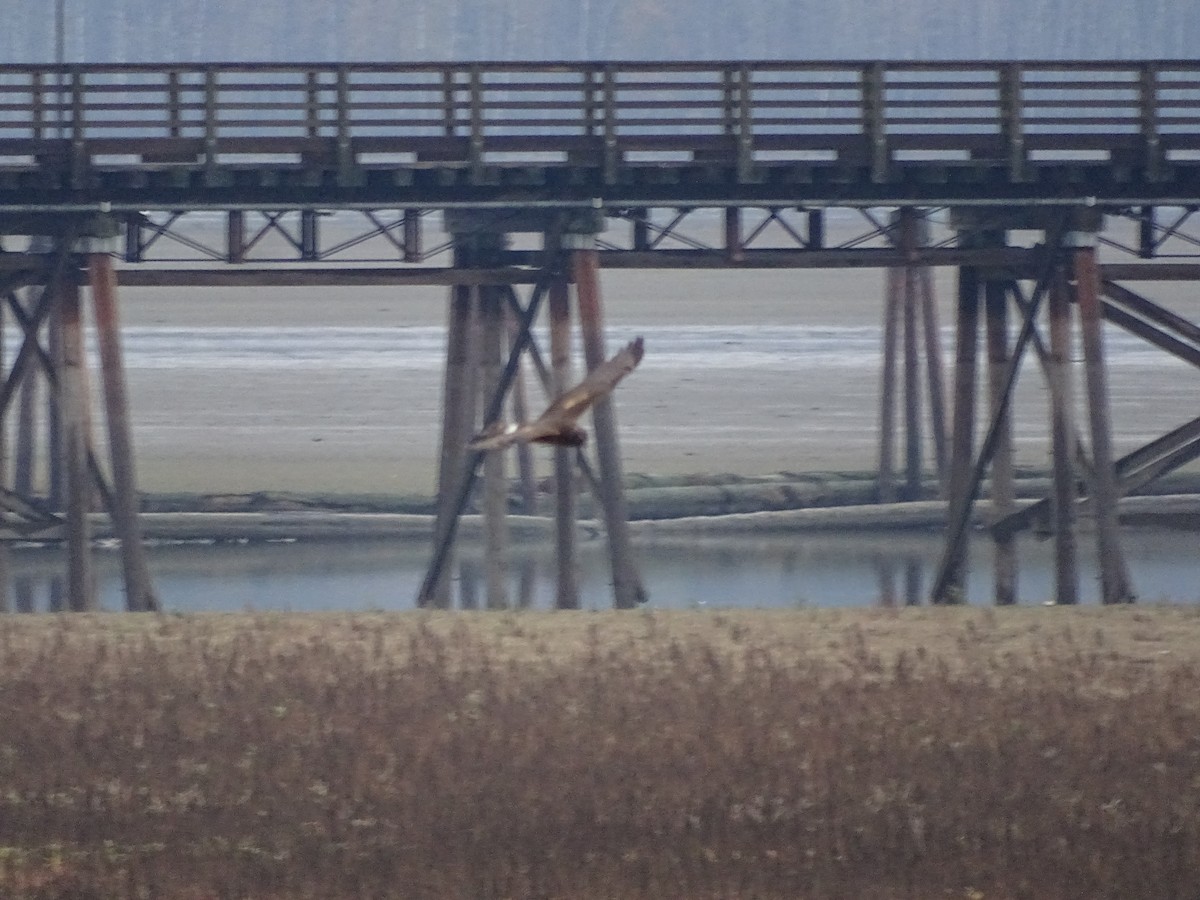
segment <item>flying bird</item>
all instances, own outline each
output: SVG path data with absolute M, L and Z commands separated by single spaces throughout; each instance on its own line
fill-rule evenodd
M 524 424 L 496 422 L 486 428 L 475 437 L 469 445 L 470 450 L 485 450 L 502 449 L 519 442 L 533 442 L 572 447 L 584 445 L 588 433 L 576 424 L 581 415 L 599 398 L 611 392 L 620 380 L 637 366 L 643 355 L 643 338 L 638 337 L 595 369 L 581 382 L 555 399 L 542 415 L 534 421 Z

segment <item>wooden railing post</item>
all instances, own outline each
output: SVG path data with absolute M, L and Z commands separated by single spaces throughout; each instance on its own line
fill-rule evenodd
M 604 151 L 603 176 L 605 184 L 615 184 L 617 180 L 617 171 L 620 161 L 617 143 L 617 116 L 614 73 L 609 65 L 603 68 L 602 91 Z
M 70 71 L 71 85 L 70 89 L 71 103 L 71 160 L 70 169 L 72 187 L 82 188 L 88 161 L 85 139 L 86 132 L 83 73 L 75 66 Z
M 180 78 L 178 70 L 170 70 L 167 76 L 167 133 L 170 138 L 179 138 L 182 134 L 181 121 Z
M 215 183 L 218 167 L 218 96 L 217 72 L 211 66 L 204 69 L 204 161 L 205 179 L 210 184 Z
M 749 67 L 743 63 L 738 70 L 739 84 L 738 88 L 737 125 L 737 163 L 738 181 L 744 183 L 753 180 L 754 172 L 752 99 L 751 92 L 751 75 Z
M 730 66 L 723 66 L 720 71 L 722 90 L 722 133 L 731 141 L 735 140 L 738 132 L 737 125 L 737 111 L 738 107 L 737 94 L 737 70 Z
M 479 65 L 471 65 L 469 72 L 469 118 L 470 124 L 469 147 L 469 162 L 472 183 L 479 184 L 482 180 L 484 164 L 483 103 L 483 88 L 481 71 Z
M 318 138 L 320 131 L 320 113 L 318 73 L 310 69 L 306 74 L 305 111 L 306 133 L 309 138 Z M 339 92 L 339 108 L 341 104 L 341 96 Z
M 875 183 L 881 183 L 887 180 L 889 161 L 886 130 L 886 114 L 884 104 L 884 63 L 874 62 L 864 67 L 860 73 L 861 85 L 861 126 L 865 143 L 871 181 Z
M 442 91 L 442 102 L 443 134 L 448 137 L 456 135 L 457 111 L 455 72 L 453 68 L 448 66 L 443 68 L 441 73 Z
M 36 140 L 43 140 L 46 136 L 46 111 L 44 74 L 40 71 L 34 71 L 31 76 L 30 88 L 31 94 L 31 129 L 32 137 Z
M 1015 63 L 1009 63 L 1001 66 L 999 70 L 999 102 L 1000 132 L 1006 152 L 1010 180 L 1014 182 L 1024 181 L 1026 177 L 1026 159 L 1022 110 L 1023 102 L 1022 82 L 1023 74 L 1021 66 Z
M 336 111 L 337 133 L 336 143 L 337 177 L 339 186 L 350 186 L 354 179 L 355 160 L 351 140 L 350 97 L 348 72 L 346 66 L 338 66 L 336 73 Z
M 1153 182 L 1162 180 L 1162 153 L 1160 141 L 1158 99 L 1158 66 L 1154 63 L 1146 63 L 1141 66 L 1139 81 L 1140 128 L 1142 143 L 1143 162 L 1146 180 Z
M 583 124 L 583 134 L 590 138 L 595 137 L 597 133 L 598 105 L 596 99 L 597 86 L 596 69 L 592 67 L 586 67 L 581 72 L 582 76 L 581 89 Z

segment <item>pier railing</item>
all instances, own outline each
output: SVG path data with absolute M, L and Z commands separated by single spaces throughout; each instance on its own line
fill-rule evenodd
M 886 181 L 896 163 L 928 161 L 953 165 L 986 160 L 1020 180 L 1027 165 L 1040 157 L 1110 161 L 1150 175 L 1177 156 L 1200 151 L 1200 63 L 1193 61 L 1063 63 L 1027 62 L 866 63 L 796 62 L 480 64 L 263 64 L 0 66 L 0 170 L 149 168 L 175 166 L 286 165 L 349 172 L 379 164 L 461 168 L 478 175 L 486 165 L 592 166 L 612 183 L 630 163 L 712 163 L 729 166 L 739 180 L 751 180 L 756 168 L 781 162 L 832 161 L 857 165 L 875 181 Z

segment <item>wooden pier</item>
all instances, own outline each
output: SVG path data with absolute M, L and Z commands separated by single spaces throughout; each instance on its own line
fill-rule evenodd
M 952 512 L 932 600 L 962 601 L 966 528 L 986 477 L 997 511 L 994 601 L 1016 602 L 1017 533 L 1038 521 L 1056 534 L 1059 603 L 1077 597 L 1077 521 L 1081 508 L 1094 520 L 1106 603 L 1134 597 L 1116 525 L 1116 500 L 1200 455 L 1199 416 L 1120 459 L 1114 459 L 1102 322 L 1126 330 L 1165 352 L 1200 367 L 1200 327 L 1128 286 L 1136 281 L 1200 280 L 1200 241 L 1193 232 L 1200 193 L 1200 62 L 1156 60 L 1141 62 L 832 62 L 106 65 L 0 66 L 0 319 L 20 337 L 0 383 L 0 504 L 5 534 L 61 537 L 69 547 L 66 607 L 91 608 L 87 513 L 98 503 L 110 512 L 123 547 L 128 608 L 157 608 L 141 548 L 134 462 L 122 365 L 116 286 L 444 284 L 448 311 L 437 538 L 420 603 L 447 606 L 455 529 L 482 464 L 487 527 L 486 604 L 505 605 L 504 552 L 509 473 L 502 455 L 467 450 L 468 438 L 512 403 L 519 414 L 537 403 L 523 397 L 530 374 L 552 395 L 571 381 L 572 318 L 590 370 L 606 355 L 600 273 L 607 268 L 877 268 L 887 270 L 881 374 L 878 495 L 884 501 L 923 499 L 929 474 Z M 615 408 L 602 401 L 593 416 L 595 458 L 561 449 L 554 456 L 559 606 L 578 605 L 574 560 L 575 491 L 582 483 L 595 493 L 608 532 L 615 606 L 632 607 L 645 597 L 628 533 Z M 1031 348 L 1050 396 L 1053 489 L 1041 504 L 1015 510 L 1010 407 L 1016 378 Z M 110 459 L 101 460 L 93 434 L 79 316 L 85 296 L 94 307 Z M 942 361 L 931 268 L 957 268 L 954 365 Z M 830 240 L 830 210 L 852 210 L 864 226 L 853 238 Z M 1076 329 L 1084 349 L 1083 385 L 1073 386 L 1067 351 Z M 545 306 L 550 324 L 550 347 L 538 348 L 529 329 Z M 933 209 L 950 218 L 950 238 L 931 239 L 926 220 Z M 528 457 L 515 461 L 522 482 L 533 483 Z M 1085 400 L 1086 420 L 1075 422 L 1076 393 Z M 714 213 L 720 225 L 693 226 Z

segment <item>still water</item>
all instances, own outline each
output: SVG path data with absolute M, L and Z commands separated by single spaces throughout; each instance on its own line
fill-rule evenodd
M 721 608 L 900 605 L 925 601 L 940 554 L 941 538 L 936 534 L 838 533 L 767 538 L 709 538 L 640 543 L 638 551 L 652 608 Z M 349 542 L 160 545 L 151 548 L 151 568 L 166 610 L 183 612 L 255 610 L 411 610 L 428 558 L 428 546 L 376 540 Z M 1141 600 L 1200 603 L 1200 534 L 1180 531 L 1128 530 L 1122 534 L 1134 581 Z M 47 547 L 15 550 L 10 560 L 10 609 L 52 609 L 62 567 L 60 550 Z M 514 547 L 509 566 L 511 605 L 547 608 L 553 604 L 554 567 L 548 546 Z M 1020 602 L 1039 603 L 1052 597 L 1052 543 L 1026 537 L 1020 543 Z M 593 541 L 581 546 L 581 594 L 585 608 L 605 608 L 612 602 L 603 542 Z M 463 546 L 454 573 L 456 593 L 467 605 L 484 600 L 480 548 Z M 971 549 L 967 594 L 972 603 L 990 603 L 991 549 L 988 540 L 976 539 Z M 97 554 L 97 582 L 101 605 L 107 609 L 121 609 L 123 602 L 118 555 L 110 551 Z M 1099 596 L 1093 542 L 1081 538 L 1081 599 L 1094 603 Z

